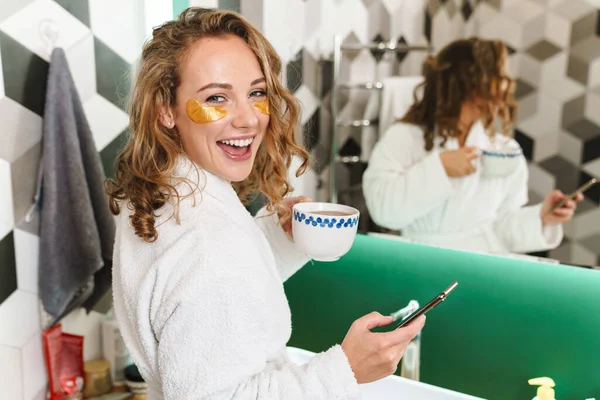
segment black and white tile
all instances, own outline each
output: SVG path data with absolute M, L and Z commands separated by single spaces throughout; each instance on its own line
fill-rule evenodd
M 42 400 L 45 396 L 46 376 L 41 345 L 41 332 L 37 294 L 38 280 L 38 249 L 37 222 L 25 223 L 24 218 L 32 202 L 41 147 L 46 82 L 49 66 L 50 52 L 39 34 L 43 21 L 51 21 L 57 29 L 56 47 L 63 47 L 107 174 L 111 173 L 116 155 L 122 145 L 129 119 L 125 111 L 126 101 L 131 85 L 131 70 L 137 61 L 146 33 L 145 20 L 139 6 L 144 4 L 139 0 L 22 0 L 0 2 L 0 124 L 2 128 L 0 154 L 0 308 L 0 385 L 7 391 L 0 397 L 17 400 Z M 99 315 L 75 312 L 64 320 L 65 330 L 75 333 L 86 333 L 86 354 L 87 358 L 100 356 Z
M 318 192 L 322 200 L 328 198 L 329 151 L 332 126 L 330 105 L 332 84 L 331 61 L 334 34 L 342 34 L 346 43 L 367 43 L 372 41 L 395 40 L 414 45 L 430 44 L 437 50 L 454 39 L 473 35 L 504 40 L 509 48 L 509 69 L 517 79 L 518 118 L 515 136 L 521 144 L 530 163 L 530 196 L 532 202 L 541 200 L 546 193 L 555 188 L 570 192 L 591 176 L 600 176 L 600 80 L 600 4 L 594 0 L 410 0 L 347 0 L 307 1 L 300 12 L 295 0 L 285 19 L 288 23 L 282 30 L 276 21 L 261 19 L 261 27 L 269 39 L 275 39 L 277 49 L 288 63 L 287 80 L 299 88 L 306 82 L 313 96 L 307 96 L 305 91 L 299 92 L 304 108 L 310 110 L 310 117 L 303 119 L 305 136 L 313 159 L 313 167 L 319 175 Z M 545 254 L 567 263 L 599 265 L 600 258 L 593 249 L 600 248 L 600 213 L 598 206 L 599 188 L 594 188 L 589 192 L 573 221 L 565 227 L 567 239 L 561 248 Z M 376 80 L 392 74 L 410 75 L 419 73 L 424 54 L 410 51 L 406 56 L 394 59 L 374 52 L 363 51 L 347 55 L 342 72 L 342 79 L 359 80 Z M 360 114 L 365 102 L 361 95 L 341 96 L 342 114 Z M 359 131 L 341 132 L 346 150 L 360 153 Z M 340 166 L 340 187 L 351 186 L 357 179 L 348 168 Z M 358 206 L 363 205 L 359 190 L 343 199 Z M 311 20 L 311 29 L 303 31 L 298 26 Z M 316 62 L 307 64 L 303 58 L 308 52 Z M 315 75 L 321 82 L 314 91 L 312 82 Z M 240 9 L 246 15 L 243 0 Z M 291 42 L 295 50 L 290 52 Z M 289 14 L 299 17 L 290 19 Z

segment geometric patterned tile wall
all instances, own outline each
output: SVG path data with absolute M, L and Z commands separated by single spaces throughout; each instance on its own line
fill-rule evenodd
M 2 0 L 0 4 L 0 254 L 0 385 L 3 389 L 2 398 L 18 400 L 43 399 L 46 381 L 42 352 L 37 297 L 38 276 L 37 269 L 38 226 L 36 222 L 26 223 L 24 218 L 33 198 L 36 174 L 41 148 L 43 113 L 49 54 L 38 32 L 43 20 L 52 20 L 59 31 L 56 45 L 65 49 L 71 71 L 107 173 L 111 174 L 114 157 L 121 144 L 129 120 L 123 106 L 130 87 L 130 72 L 138 57 L 144 37 L 143 21 L 137 0 L 29 0 L 10 1 Z M 76 311 L 63 321 L 65 330 L 86 335 L 86 358 L 99 356 L 99 337 L 96 330 L 99 315 L 89 315 Z
M 311 152 L 313 168 L 319 175 L 317 198 L 323 200 L 328 199 L 328 188 L 331 132 L 332 128 L 331 105 L 331 92 L 333 85 L 333 65 L 331 61 L 334 34 L 340 34 L 346 44 L 393 40 L 416 45 L 428 44 L 423 29 L 425 0 L 401 1 L 364 0 L 324 1 L 309 0 L 305 2 L 299 0 L 295 2 L 293 17 L 286 21 L 286 30 L 296 48 L 290 54 L 286 77 L 288 86 L 303 105 L 302 129 L 305 144 Z M 421 52 L 409 53 L 400 59 L 389 53 L 382 55 L 365 50 L 353 53 L 345 52 L 341 75 L 343 80 L 360 81 L 373 81 L 397 74 L 417 74 L 426 54 Z M 362 118 L 369 93 L 354 91 L 341 101 L 342 109 L 340 114 L 347 118 Z M 360 133 L 355 129 L 341 129 L 342 152 L 346 155 L 361 154 Z M 339 166 L 340 186 L 356 187 L 363 165 Z M 339 200 L 364 210 L 364 203 L 359 191 L 345 192 L 346 197 Z
M 348 0 L 319 2 L 315 0 L 304 2 L 297 0 L 292 18 L 286 21 L 286 34 L 292 38 L 296 48 L 291 55 L 287 70 L 287 84 L 304 106 L 302 121 L 302 130 L 305 143 L 312 155 L 312 166 L 319 175 L 317 198 L 324 201 L 329 197 L 328 189 L 330 158 L 330 144 L 332 127 L 331 106 L 331 92 L 333 85 L 333 66 L 332 62 L 333 38 L 335 34 L 341 35 L 345 44 L 395 40 L 412 45 L 426 45 L 429 41 L 423 29 L 426 23 L 424 10 L 426 6 L 426 0 Z M 418 74 L 426 53 L 413 51 L 396 58 L 392 53 L 383 54 L 363 50 L 355 53 L 345 52 L 340 79 L 347 81 L 376 81 L 392 75 L 409 75 Z M 363 164 L 347 166 L 339 165 L 338 172 L 340 189 L 355 188 L 350 191 L 340 192 L 340 201 L 361 209 L 363 215 L 367 215 L 359 185 Z M 369 92 L 354 91 L 342 98 L 340 116 L 351 119 L 363 118 Z M 358 128 L 340 128 L 341 152 L 345 155 L 361 155 L 361 134 Z
M 600 83 L 600 41 L 599 10 L 592 1 L 578 0 L 520 0 L 516 2 L 482 2 L 478 4 L 473 16 L 477 21 L 479 35 L 486 37 L 497 37 L 505 41 L 514 51 L 510 60 L 513 74 L 518 78 L 517 100 L 521 109 L 515 134 L 525 151 L 531 164 L 530 190 L 532 201 L 538 201 L 546 193 L 556 187 L 570 193 L 593 176 L 600 176 L 600 119 L 597 112 L 600 102 L 597 88 Z M 548 253 L 550 257 L 575 264 L 600 265 L 600 188 L 596 187 L 586 193 L 586 200 L 581 204 L 575 217 L 566 227 L 566 239 L 559 248 Z
M 261 27 L 269 39 L 276 35 L 278 43 L 288 43 L 277 49 L 289 63 L 286 76 L 288 85 L 305 107 L 302 120 L 305 142 L 313 157 L 313 166 L 320 175 L 318 198 L 327 199 L 330 133 L 332 124 L 330 109 L 332 78 L 331 54 L 334 34 L 342 34 L 346 43 L 365 43 L 381 40 L 396 40 L 413 45 L 431 44 L 436 51 L 452 40 L 473 35 L 504 40 L 510 51 L 509 68 L 518 81 L 517 98 L 520 109 L 515 134 L 530 162 L 530 197 L 532 202 L 540 201 L 545 194 L 556 187 L 568 193 L 593 176 L 600 176 L 600 88 L 600 32 L 598 3 L 591 0 L 350 0 L 311 1 L 291 0 L 284 29 L 268 29 L 277 22 L 263 21 Z M 568 263 L 590 265 L 600 265 L 600 186 L 589 191 L 574 220 L 566 225 L 566 239 L 558 249 L 542 254 Z M 391 74 L 409 75 L 418 73 L 424 54 L 419 52 L 408 53 L 404 58 L 383 57 L 365 50 L 345 58 L 346 66 L 342 70 L 342 79 L 355 81 L 380 79 Z M 366 99 L 356 94 L 343 102 L 342 116 L 363 113 Z M 345 152 L 360 154 L 360 136 L 358 132 L 342 132 Z M 356 183 L 362 167 L 339 167 L 340 185 Z M 359 191 L 357 196 L 348 196 L 340 200 L 364 208 Z
M 523 148 L 530 163 L 530 202 L 540 201 L 554 187 L 570 193 L 593 176 L 600 176 L 600 120 L 593 110 L 600 105 L 597 88 L 600 83 L 600 44 L 598 20 L 599 11 L 592 1 L 578 0 L 450 1 L 430 1 L 426 10 L 428 24 L 431 30 L 431 44 L 437 49 L 454 39 L 472 34 L 487 38 L 500 38 L 510 47 L 509 68 L 517 80 L 516 96 L 519 107 L 515 136 Z M 558 249 L 542 254 L 571 264 L 600 265 L 600 188 L 596 187 L 587 193 L 587 198 L 580 206 L 574 219 L 565 226 L 566 240 Z
M 449 1 L 433 12 L 429 12 L 433 34 L 433 45 L 437 48 L 457 36 L 461 36 L 459 15 L 472 25 L 478 36 L 503 39 L 511 51 L 509 66 L 517 81 L 517 97 L 519 112 L 515 133 L 530 162 L 530 197 L 532 202 L 540 201 L 554 187 L 570 193 L 593 176 L 600 176 L 600 168 L 594 168 L 600 161 L 600 121 L 592 109 L 600 105 L 595 89 L 599 83 L 600 44 L 598 21 L 598 10 L 593 1 L 577 0 L 521 0 L 517 1 L 482 1 L 474 3 L 461 2 L 460 13 L 452 14 L 458 3 Z M 543 254 L 567 263 L 590 265 L 600 265 L 600 188 L 596 187 L 587 193 L 587 199 L 580 206 L 574 219 L 565 226 L 566 236 L 564 243 L 557 249 Z

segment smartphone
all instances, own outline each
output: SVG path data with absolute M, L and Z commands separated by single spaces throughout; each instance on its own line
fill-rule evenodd
M 425 314 L 430 310 L 434 308 L 446 299 L 447 296 L 458 286 L 458 282 L 455 281 L 447 288 L 423 307 L 415 312 L 399 323 L 395 329 L 398 329 L 408 325 L 409 324 L 420 316 Z
M 554 212 L 556 209 L 561 208 L 565 205 L 568 200 L 571 200 L 580 193 L 583 193 L 600 181 L 596 178 L 592 178 L 587 182 L 576 190 L 576 191 L 569 195 L 563 200 L 552 208 L 551 212 Z

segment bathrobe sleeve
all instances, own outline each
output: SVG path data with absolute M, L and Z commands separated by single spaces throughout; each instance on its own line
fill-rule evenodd
M 276 213 L 272 214 L 263 206 L 256 215 L 255 220 L 265 235 L 272 249 L 278 270 L 283 282 L 287 280 L 310 260 L 310 257 L 298 250 L 293 242 L 285 233 L 279 224 L 279 220 Z
M 410 224 L 415 220 L 426 215 L 444 203 L 449 197 L 453 189 L 437 151 L 432 151 L 426 154 L 424 158 L 415 160 L 415 155 L 424 151 L 418 146 L 424 146 L 422 139 L 417 140 L 416 135 L 423 135 L 418 127 L 398 123 L 393 125 L 379 142 L 375 146 L 369 161 L 369 165 L 363 176 L 363 191 L 370 217 L 379 225 L 391 229 L 399 230 Z
M 354 399 L 358 397 L 358 385 L 348 361 L 341 347 L 337 345 L 311 359 L 309 363 L 302 366 L 290 363 L 274 367 L 268 363 L 267 356 L 274 346 L 264 334 L 264 328 L 273 317 L 265 282 L 248 267 L 226 240 L 211 237 L 213 233 L 192 232 L 178 239 L 165 255 L 156 261 L 158 274 L 168 274 L 168 282 L 164 291 L 153 293 L 151 312 L 153 312 L 152 328 L 156 347 L 160 386 L 164 400 L 181 400 L 314 399 Z
M 563 238 L 563 228 L 561 224 L 542 227 L 541 211 L 542 204 L 527 206 L 528 198 L 528 168 L 526 160 L 523 158 L 518 170 L 510 177 L 511 181 L 497 218 L 494 224 L 494 229 L 498 237 L 508 251 L 518 253 L 525 253 L 548 250 L 559 246 Z

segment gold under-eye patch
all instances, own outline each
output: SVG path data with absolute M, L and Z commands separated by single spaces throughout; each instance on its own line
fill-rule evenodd
M 203 106 L 198 100 L 194 99 L 190 99 L 186 104 L 186 109 L 188 117 L 193 121 L 197 123 L 208 123 L 213 122 L 219 120 L 223 118 L 227 115 L 227 110 L 222 107 L 216 106 Z
M 270 115 L 269 104 L 268 98 L 254 104 L 254 106 L 257 110 L 263 114 L 268 115 Z

